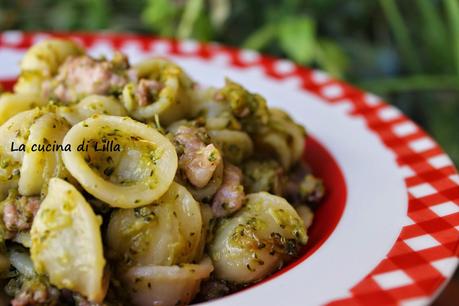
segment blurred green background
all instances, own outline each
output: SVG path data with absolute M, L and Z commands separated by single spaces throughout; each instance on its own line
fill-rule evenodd
M 323 69 L 337 77 L 380 95 L 397 106 L 429 131 L 459 165 L 459 0 L 370 0 L 290 0 L 276 1 L 254 0 L 157 0 L 0 0 L 0 30 L 15 29 L 31 30 L 92 31 L 98 30 L 132 32 L 182 38 L 192 38 L 203 41 L 216 41 L 230 45 L 256 49 L 266 53 L 290 59 L 298 63 Z

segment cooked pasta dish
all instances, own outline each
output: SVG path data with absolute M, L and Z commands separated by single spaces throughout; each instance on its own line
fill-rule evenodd
M 268 107 L 263 97 L 227 78 L 222 88 L 209 88 L 194 82 L 180 66 L 165 58 L 151 58 L 132 66 L 125 55 L 117 53 L 111 58 L 89 56 L 78 44 L 68 40 L 51 39 L 37 44 L 28 50 L 20 64 L 20 74 L 13 91 L 0 93 L 0 261 L 1 303 L 15 306 L 32 305 L 119 305 L 152 306 L 186 305 L 218 298 L 260 281 L 298 257 L 308 240 L 308 228 L 312 222 L 314 208 L 325 194 L 323 184 L 303 161 L 305 130 L 282 110 Z

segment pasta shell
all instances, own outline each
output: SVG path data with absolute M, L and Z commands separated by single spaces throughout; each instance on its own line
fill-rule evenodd
M 20 64 L 21 71 L 40 71 L 45 76 L 50 76 L 56 73 L 61 63 L 69 56 L 82 54 L 82 49 L 74 42 L 69 40 L 51 39 L 50 40 L 46 40 L 36 44 L 29 49 L 24 56 Z
M 177 155 L 174 147 L 169 140 L 153 128 L 126 117 L 96 115 L 73 126 L 66 135 L 64 139 L 64 144 L 70 144 L 73 149 L 67 152 L 63 152 L 63 160 L 66 167 L 84 189 L 97 198 L 114 207 L 127 208 L 138 207 L 146 205 L 161 197 L 168 189 L 173 180 L 177 167 Z M 87 150 L 78 151 L 78 145 L 88 145 Z M 103 148 L 111 143 L 111 149 Z M 95 150 L 97 145 L 101 151 Z M 115 145 L 119 145 L 117 152 Z
M 63 106 L 59 107 L 57 111 L 59 115 L 66 119 L 72 126 L 92 116 L 97 114 L 101 114 L 119 116 L 126 116 L 127 112 L 121 104 L 121 103 L 112 97 L 97 95 L 92 95 L 86 97 L 82 99 L 79 103 L 68 106 Z
M 25 151 L 19 150 L 21 146 L 26 146 L 30 131 L 29 132 L 30 127 L 43 113 L 37 108 L 32 110 L 26 111 L 19 113 L 7 120 L 4 124 L 0 126 L 0 199 L 3 200 L 8 193 L 8 189 L 17 188 L 20 170 Z M 11 150 L 13 145 L 16 151 Z
M 188 116 L 191 108 L 193 97 L 191 89 L 192 89 L 193 83 L 180 67 L 167 60 L 158 58 L 155 58 L 143 61 L 133 67 L 136 72 L 139 79 L 143 78 L 155 81 L 160 84 L 160 89 L 149 105 L 144 106 L 140 106 L 134 95 L 135 90 L 133 84 L 126 85 L 122 94 L 122 100 L 126 108 L 130 112 L 131 116 L 139 120 L 153 120 L 158 115 L 161 123 L 167 125 L 175 121 Z
M 128 286 L 131 298 L 131 302 L 136 306 L 165 306 L 188 305 L 198 291 L 200 284 L 203 279 L 208 278 L 213 269 L 212 262 L 207 256 L 198 264 L 186 264 L 178 266 L 144 266 L 134 267 L 126 271 L 123 277 L 124 283 Z
M 191 262 L 196 259 L 201 252 L 203 229 L 203 222 L 199 203 L 195 201 L 189 192 L 183 186 L 173 183 L 165 195 L 151 205 L 134 209 L 120 209 L 113 213 L 108 228 L 107 238 L 112 257 L 127 265 L 172 265 L 187 262 Z
M 51 39 L 37 43 L 26 52 L 20 64 L 21 72 L 14 88 L 15 93 L 30 94 L 41 97 L 43 96 L 42 87 L 42 83 L 56 74 L 60 66 L 68 56 L 83 54 L 83 50 L 74 42 L 69 40 Z
M 304 224 L 293 207 L 283 198 L 263 192 L 248 195 L 246 205 L 231 218 L 221 221 L 217 227 L 214 240 L 210 245 L 210 254 L 215 267 L 215 273 L 218 278 L 238 283 L 248 283 L 257 281 L 264 278 L 280 267 L 284 261 L 296 252 L 299 246 L 306 244 L 307 238 Z
M 94 214 L 91 207 L 80 193 L 70 184 L 58 178 L 52 178 L 49 184 L 48 194 L 42 203 L 32 225 L 31 234 L 32 239 L 31 256 L 35 269 L 38 273 L 47 274 L 52 284 L 59 288 L 65 288 L 79 293 L 95 302 L 102 302 L 106 292 L 106 285 L 103 278 L 105 262 L 101 235 L 100 230 L 101 219 Z
M 24 155 L 22 163 L 18 185 L 20 194 L 25 195 L 35 195 L 39 194 L 50 178 L 60 175 L 55 171 L 58 169 L 60 160 L 60 150 L 50 148 L 50 151 L 38 151 L 38 145 L 46 146 L 61 145 L 65 134 L 69 128 L 68 124 L 62 119 L 51 113 L 46 113 L 34 122 L 30 128 L 30 134 L 28 138 L 27 145 L 28 149 Z
M 17 94 L 5 93 L 0 96 L 0 125 L 7 121 L 10 118 L 19 113 L 37 107 L 35 106 L 40 106 L 45 105 L 46 101 L 35 95 L 25 94 Z

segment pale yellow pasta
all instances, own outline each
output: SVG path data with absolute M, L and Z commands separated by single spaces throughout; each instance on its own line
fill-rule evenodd
M 68 106 L 61 106 L 57 109 L 57 113 L 68 121 L 72 126 L 96 114 L 101 114 L 119 116 L 126 116 L 127 112 L 120 102 L 113 97 L 97 95 L 93 95 L 85 97 L 79 103 Z
M 271 116 L 270 117 L 271 125 L 275 126 L 275 130 L 276 129 L 283 132 L 288 136 L 288 140 L 289 146 L 291 150 L 291 155 L 292 163 L 297 162 L 301 157 L 304 151 L 304 146 L 305 132 L 303 127 L 295 123 L 290 117 L 287 113 L 282 110 L 275 108 L 271 108 L 270 111 Z
M 191 111 L 192 116 L 196 117 L 200 115 L 204 115 L 207 119 L 211 118 L 215 118 L 226 112 L 231 112 L 231 108 L 229 104 L 221 101 L 217 101 L 215 98 L 218 92 L 217 88 L 211 87 L 198 89 L 195 94 L 196 100 Z M 219 129 L 225 128 L 227 125 L 219 127 Z
M 22 71 L 19 76 L 14 86 L 14 92 L 18 94 L 23 94 L 32 95 L 41 98 L 45 97 L 42 90 L 43 88 L 43 82 L 47 80 L 41 73 L 40 71 L 34 71 Z
M 68 152 L 63 152 L 63 160 L 66 167 L 76 179 L 89 193 L 112 206 L 126 208 L 144 206 L 161 197 L 168 189 L 175 175 L 177 167 L 177 155 L 173 146 L 169 140 L 153 128 L 126 117 L 96 115 L 77 124 L 71 128 L 64 138 L 64 145 L 69 144 L 75 149 Z M 113 144 L 115 140 L 120 149 L 119 153 L 114 146 L 110 152 L 96 152 L 93 145 L 101 146 Z M 78 152 L 77 147 L 85 141 L 91 147 L 85 152 Z
M 212 142 L 218 147 L 223 154 L 224 158 L 228 160 L 234 164 L 238 164 L 253 154 L 253 143 L 251 139 L 248 134 L 242 131 L 237 131 L 226 129 L 222 130 L 212 130 L 208 132 Z
M 189 304 L 199 289 L 200 284 L 202 280 L 208 278 L 213 270 L 212 261 L 207 257 L 197 264 L 188 264 L 169 266 L 153 266 L 155 265 L 132 267 L 123 274 L 122 278 L 125 284 L 127 284 L 132 304 L 136 306 L 151 306 L 155 305 L 168 306 L 185 305 Z
M 202 235 L 206 235 L 202 230 L 203 221 L 199 204 L 184 187 L 176 183 L 172 183 L 170 189 L 158 200 L 151 205 L 133 209 L 120 209 L 113 214 L 110 221 L 107 234 L 109 249 L 123 265 L 157 265 L 168 266 L 183 263 L 191 262 L 199 257 L 201 250 Z
M 249 283 L 262 279 L 277 269 L 288 256 L 294 255 L 300 245 L 304 245 L 307 241 L 305 226 L 295 210 L 285 199 L 265 192 L 261 192 L 248 195 L 246 205 L 232 217 L 221 221 L 216 230 L 214 240 L 210 246 L 210 254 L 214 264 L 216 277 L 225 280 L 238 283 Z
M 193 100 L 192 90 L 193 83 L 180 67 L 167 60 L 158 58 L 143 61 L 133 67 L 136 72 L 139 79 L 146 79 L 158 83 L 157 93 L 151 99 L 149 105 L 139 105 L 139 101 L 135 95 L 135 86 L 131 83 L 125 86 L 122 93 L 122 100 L 124 105 L 129 112 L 131 116 L 139 120 L 153 120 L 156 114 L 162 123 L 166 125 L 188 116 Z
M 233 129 L 239 129 L 241 128 L 240 124 L 233 115 L 230 104 L 223 101 L 217 101 L 216 97 L 219 91 L 215 88 L 208 88 L 197 90 L 195 94 L 196 98 L 192 108 L 192 117 L 203 116 L 205 119 L 205 128 L 210 131 L 216 130 Z
M 210 220 L 209 209 L 203 208 L 199 204 L 184 187 L 176 183 L 172 183 L 171 187 L 163 197 L 151 205 L 139 208 L 118 210 L 112 215 L 108 228 L 107 236 L 109 251 L 118 263 L 118 270 L 121 279 L 128 289 L 133 305 L 145 306 L 156 305 L 185 305 L 189 303 L 199 289 L 199 285 L 202 279 L 209 277 L 213 269 L 212 263 L 209 258 L 201 260 L 206 240 L 206 234 Z M 198 261 L 200 264 L 191 264 Z
M 46 274 L 53 285 L 57 287 L 72 290 L 95 302 L 101 302 L 104 298 L 107 286 L 104 280 L 104 272 L 105 260 L 103 254 L 103 248 L 100 230 L 101 219 L 95 215 L 91 207 L 80 193 L 70 184 L 58 178 L 54 178 L 50 181 L 48 194 L 42 203 L 32 225 L 31 234 L 32 240 L 31 255 L 35 270 L 39 273 Z
M 256 143 L 261 151 L 267 151 L 274 154 L 285 169 L 289 169 L 292 165 L 299 161 L 304 151 L 304 139 L 305 135 L 304 128 L 294 123 L 286 113 L 278 109 L 270 109 L 270 117 L 269 124 L 266 126 L 261 128 L 254 137 Z
M 0 96 L 0 125 L 7 121 L 10 118 L 18 113 L 35 108 L 35 107 L 45 105 L 46 101 L 38 96 L 30 94 L 19 94 L 5 93 Z
M 5 122 L 0 126 L 0 147 L 1 153 L 6 155 L 16 161 L 22 161 L 25 152 L 17 150 L 20 146 L 22 145 L 26 145 L 28 138 L 30 134 L 30 126 L 39 118 L 43 115 L 43 111 L 39 108 L 35 108 L 35 109 L 27 111 L 22 112 L 15 115 Z M 14 143 L 14 147 L 16 150 L 12 150 L 13 148 L 13 141 Z
M 198 250 L 198 255 L 197 253 L 196 258 L 203 258 L 204 255 L 207 255 L 206 250 L 207 242 L 211 240 L 213 235 L 213 227 L 212 221 L 214 218 L 214 216 L 211 208 L 210 205 L 205 204 L 201 204 L 200 207 L 201 209 L 202 225 L 200 246 Z
M 0 179 L 5 183 L 0 185 L 0 194 L 3 198 L 8 189 L 18 187 L 20 195 L 38 195 L 46 190 L 48 180 L 52 177 L 68 177 L 68 173 L 61 163 L 60 152 L 56 147 L 61 144 L 64 136 L 69 127 L 65 121 L 54 114 L 52 106 L 45 108 L 37 108 L 19 113 L 15 115 L 5 122 L 0 128 L 0 162 L 2 166 L 0 169 Z
M 263 135 L 259 137 L 257 143 L 261 151 L 267 151 L 275 154 L 277 160 L 280 162 L 284 169 L 288 169 L 292 164 L 292 158 L 290 149 L 285 136 L 283 133 L 270 131 L 270 132 Z
M 40 71 L 45 76 L 50 76 L 56 73 L 59 67 L 68 56 L 74 55 L 78 55 L 83 53 L 82 49 L 74 42 L 69 40 L 55 39 L 49 39 L 36 44 L 27 51 L 20 64 L 21 71 Z
M 42 112 L 39 108 L 19 113 L 9 119 L 0 126 L 0 199 L 4 199 L 10 189 L 17 188 L 21 166 L 25 151 L 20 150 L 21 146 L 27 147 L 26 146 L 30 132 L 30 127 L 37 119 L 41 117 Z
M 28 50 L 22 60 L 20 65 L 21 71 L 20 75 L 14 89 L 16 93 L 24 93 L 33 94 L 38 96 L 42 96 L 42 85 L 45 80 L 49 79 L 56 74 L 60 66 L 68 56 L 79 55 L 83 53 L 82 49 L 74 42 L 68 40 L 52 39 L 50 40 L 46 40 L 35 45 Z
M 310 208 L 304 205 L 303 205 L 296 207 L 296 210 L 301 219 L 302 219 L 306 229 L 307 229 L 311 226 L 314 216 L 314 214 Z
M 64 137 L 69 128 L 68 124 L 63 119 L 58 117 L 53 113 L 46 113 L 39 118 L 30 126 L 29 135 L 27 142 L 27 150 L 23 157 L 18 184 L 18 189 L 21 195 L 38 195 L 46 185 L 50 178 L 60 176 L 59 170 L 60 156 L 60 151 L 55 147 L 61 144 Z

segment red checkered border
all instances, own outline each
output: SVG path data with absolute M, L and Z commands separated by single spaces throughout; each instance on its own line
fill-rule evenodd
M 347 296 L 329 303 L 330 306 L 353 305 L 423 305 L 429 303 L 452 273 L 458 262 L 459 248 L 459 177 L 451 161 L 434 141 L 421 129 L 397 110 L 377 97 L 363 92 L 345 83 L 332 79 L 325 73 L 297 66 L 289 61 L 262 56 L 250 50 L 241 50 L 222 46 L 217 44 L 203 44 L 192 41 L 176 41 L 125 34 L 62 34 L 28 33 L 12 31 L 0 34 L 0 48 L 26 49 L 35 42 L 50 36 L 71 37 L 88 47 L 108 46 L 133 52 L 151 52 L 182 57 L 198 57 L 206 60 L 223 62 L 231 66 L 242 68 L 260 68 L 268 78 L 298 83 L 298 88 L 314 94 L 331 104 L 344 108 L 349 115 L 365 120 L 367 127 L 376 134 L 385 146 L 393 152 L 405 181 L 409 200 L 406 223 L 391 250 L 386 256 L 374 269 L 349 291 Z

